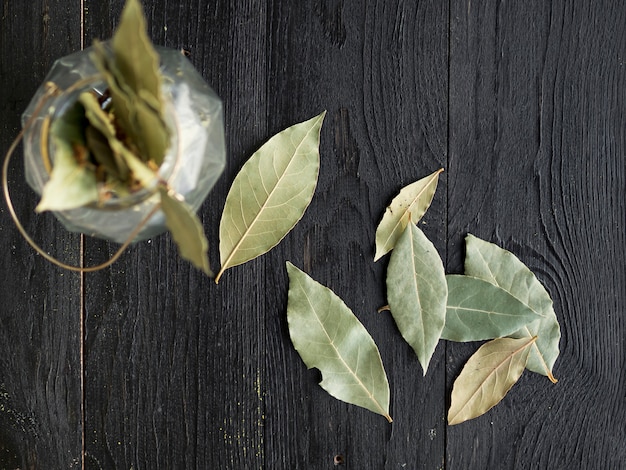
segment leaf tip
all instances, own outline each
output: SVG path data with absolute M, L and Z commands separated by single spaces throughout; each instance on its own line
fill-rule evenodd
M 285 261 L 287 262 L 285 263 L 288 275 L 290 275 L 295 272 L 298 271 L 300 271 L 294 264 L 289 261 Z
M 318 127 L 318 131 L 321 132 L 321 128 L 327 114 L 327 110 L 323 110 L 322 112 L 306 121 L 307 122 L 312 123 L 313 127 Z
M 383 416 L 387 419 L 388 423 L 392 423 L 393 421 L 393 420 L 389 414 L 387 414 Z
M 451 406 L 448 411 L 447 420 L 447 424 L 450 426 L 460 424 L 472 418 L 463 417 L 463 415 L 457 410 L 454 415 L 452 414 L 453 410 Z
M 209 265 L 205 265 L 204 267 L 203 265 L 202 271 L 210 278 L 215 278 L 215 274 L 212 270 Z

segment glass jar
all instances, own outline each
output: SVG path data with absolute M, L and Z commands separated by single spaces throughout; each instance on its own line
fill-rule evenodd
M 225 146 L 222 102 L 187 59 L 179 51 L 156 46 L 160 59 L 160 72 L 162 76 L 162 93 L 166 108 L 165 121 L 171 132 L 170 147 L 159 170 L 159 176 L 196 211 L 205 199 L 224 169 L 225 163 Z M 28 183 L 40 196 L 49 177 L 54 160 L 54 145 L 48 135 L 51 122 L 75 103 L 82 92 L 92 90 L 102 95 L 107 86 L 89 56 L 92 49 L 88 48 L 57 60 L 42 85 L 37 91 L 21 118 L 23 127 L 35 115 L 24 135 L 24 153 L 25 175 Z M 153 210 L 159 200 L 158 191 L 143 189 L 126 197 L 115 198 L 76 209 L 52 212 L 68 230 L 122 243 L 126 241 L 135 229 Z M 134 241 L 150 238 L 167 230 L 163 213 L 159 209 L 142 227 Z M 59 92 L 46 97 L 50 86 L 57 88 Z M 39 105 L 45 99 L 44 106 Z

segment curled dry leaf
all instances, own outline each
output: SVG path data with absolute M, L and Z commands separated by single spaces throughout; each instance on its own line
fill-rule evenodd
M 417 355 L 425 375 L 430 360 L 439 341 L 446 317 L 446 303 L 448 291 L 443 264 L 434 246 L 421 230 L 413 224 L 409 224 L 400 237 L 390 259 L 386 277 L 388 301 L 392 315 L 403 337 L 411 346 Z
M 404 187 L 387 208 L 376 230 L 376 251 L 374 261 L 376 261 L 393 249 L 410 220 L 415 224 L 421 219 L 431 203 L 437 186 L 439 174 L 444 170 L 440 169 L 430 175 Z
M 321 126 L 325 115 L 325 112 L 305 122 L 292 126 L 276 135 L 263 145 L 244 165 L 234 181 L 228 194 L 220 224 L 220 249 L 221 269 L 216 278 L 217 283 L 226 269 L 244 263 L 265 253 L 278 244 L 302 217 L 312 198 L 316 187 L 320 162 L 319 147 Z
M 529 370 L 547 376 L 552 382 L 556 383 L 552 370 L 559 353 L 560 327 L 553 308 L 553 303 L 546 290 L 527 266 L 522 263 L 516 256 L 492 243 L 487 242 L 469 234 L 466 238 L 465 274 L 482 279 L 504 289 L 533 311 L 538 314 L 539 318 L 509 335 L 515 338 L 526 338 L 536 336 L 537 340 L 532 346 L 527 366 Z
M 318 368 L 323 378 L 319 385 L 337 399 L 362 407 L 386 417 L 388 421 L 392 421 L 389 415 L 389 385 L 378 350 L 372 338 L 355 316 L 339 297 L 290 263 L 287 263 L 289 286 L 287 314 L 289 331 L 292 342 L 308 368 Z
M 477 341 L 503 337 L 511 334 L 528 324 L 541 318 L 538 314 L 503 289 L 484 280 L 470 276 L 454 275 L 449 275 L 445 277 L 448 285 L 448 297 L 445 326 L 441 335 L 442 339 L 460 342 Z
M 454 425 L 482 415 L 502 400 L 505 395 L 516 382 L 524 371 L 530 350 L 530 348 L 535 341 L 536 337 L 519 339 L 505 338 L 495 339 L 481 346 L 478 350 L 468 361 L 454 384 L 451 399 L 451 404 L 448 415 L 448 424 Z

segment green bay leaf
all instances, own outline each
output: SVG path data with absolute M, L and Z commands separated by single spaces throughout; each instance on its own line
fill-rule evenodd
M 388 301 L 392 315 L 403 337 L 411 346 L 417 355 L 425 375 L 429 363 L 442 333 L 446 317 L 446 304 L 448 291 L 443 264 L 434 246 L 421 230 L 413 224 L 409 224 L 400 237 L 391 255 L 386 278 Z
M 117 158 L 121 159 L 132 174 L 132 178 L 136 180 L 145 188 L 152 188 L 157 179 L 157 173 L 153 170 L 137 156 L 127 148 L 118 139 L 110 139 L 109 143 L 113 152 Z
M 536 337 L 519 339 L 499 338 L 482 345 L 477 351 L 467 362 L 453 386 L 451 397 L 451 404 L 448 414 L 448 425 L 454 425 L 482 415 L 502 400 L 511 388 L 519 379 L 525 369 L 531 346 L 535 342 Z
M 140 138 L 138 130 L 134 128 L 132 116 L 132 99 L 133 93 L 126 84 L 118 81 L 121 75 L 115 64 L 111 55 L 103 43 L 96 40 L 93 44 L 93 50 L 90 57 L 96 67 L 104 78 L 111 96 L 113 111 L 117 124 L 131 140 L 136 141 Z
M 552 382 L 556 383 L 552 370 L 559 353 L 560 327 L 553 308 L 553 301 L 544 287 L 526 265 L 510 252 L 495 245 L 469 234 L 466 238 L 465 274 L 483 279 L 507 291 L 541 317 L 534 322 L 509 335 L 516 338 L 532 337 L 537 336 L 537 340 L 531 349 L 527 367 L 531 371 L 547 376 Z
M 108 175 L 119 175 L 119 171 L 117 167 L 116 160 L 107 138 L 91 125 L 88 125 L 85 129 L 85 136 L 86 144 L 94 158 L 95 162 L 105 168 Z
M 227 197 L 220 224 L 220 249 L 221 269 L 216 278 L 217 283 L 226 269 L 244 263 L 265 253 L 278 244 L 302 217 L 312 198 L 316 187 L 320 161 L 319 149 L 320 133 L 325 111 L 314 118 L 287 128 L 267 141 L 244 165 L 234 180 Z
M 362 407 L 386 417 L 388 421 L 392 421 L 389 415 L 389 385 L 378 349 L 369 333 L 340 298 L 329 289 L 318 283 L 288 261 L 289 288 L 287 314 L 289 333 L 294 346 L 308 368 L 318 368 L 323 376 L 320 384 L 330 395 L 342 401 Z
M 541 318 L 538 314 L 529 308 L 505 290 L 486 281 L 475 277 L 459 275 L 447 275 L 446 279 L 448 284 L 448 297 L 445 326 L 441 335 L 442 339 L 460 342 L 476 341 L 504 337 Z
M 133 143 L 137 148 L 141 159 L 145 162 L 152 160 L 158 168 L 162 163 L 169 145 L 169 131 L 163 118 L 164 106 L 161 94 L 161 76 L 159 72 L 159 56 L 147 35 L 146 22 L 141 5 L 138 0 L 128 0 L 123 10 L 120 22 L 111 42 L 113 51 L 114 67 L 111 68 L 118 83 L 127 96 L 125 107 L 130 100 L 130 131 L 133 135 Z M 115 96 L 113 96 L 113 104 L 115 107 Z
M 37 213 L 48 210 L 60 211 L 72 209 L 84 206 L 98 200 L 98 193 L 95 172 L 88 162 L 89 153 L 81 130 L 87 124 L 84 107 L 79 103 L 77 103 L 63 115 L 53 121 L 50 130 L 50 137 L 55 148 L 53 166 L 49 179 L 44 186 L 41 199 L 36 208 Z
M 133 126 L 142 137 L 136 143 L 144 161 L 152 160 L 157 166 L 160 166 L 166 154 L 169 144 L 169 131 L 163 119 L 159 105 L 150 94 L 140 90 L 138 96 L 133 99 L 133 113 L 132 111 Z
M 85 114 L 90 124 L 86 130 L 86 138 L 88 146 L 92 152 L 96 161 L 104 166 L 110 175 L 116 177 L 121 181 L 126 182 L 129 174 L 129 169 L 124 159 L 119 153 L 113 151 L 113 147 L 119 148 L 118 144 L 110 142 L 117 141 L 115 128 L 112 122 L 112 118 L 110 114 L 103 110 L 97 97 L 92 92 L 85 92 L 80 95 L 79 100 L 85 108 Z M 123 145 L 120 141 L 119 145 Z
M 144 163 L 152 158 L 143 159 L 136 155 L 117 138 L 115 129 L 110 120 L 109 114 L 102 109 L 96 96 L 89 92 L 81 93 L 79 100 L 85 108 L 86 116 L 90 123 L 94 127 L 107 138 L 112 152 L 114 166 L 111 170 L 111 174 L 118 177 L 122 181 L 127 181 L 129 170 L 135 179 L 140 182 L 143 187 L 149 188 L 154 182 L 157 174 Z M 159 130 L 158 124 L 161 120 L 154 110 L 141 101 L 135 101 L 132 106 L 131 119 L 135 119 L 142 124 L 133 126 L 134 129 L 150 129 L 150 132 L 141 132 L 148 139 L 142 139 L 139 143 L 148 141 L 148 146 L 158 153 L 163 145 L 167 145 L 167 134 Z M 98 151 L 95 155 L 105 157 L 102 151 Z M 105 162 L 109 167 L 112 162 Z M 152 143 L 157 146 L 152 148 Z
M 440 169 L 430 175 L 404 187 L 387 208 L 376 230 L 376 251 L 374 261 L 376 261 L 393 249 L 397 241 L 410 221 L 417 223 L 423 216 L 430 205 L 434 196 L 438 181 L 439 175 L 444 169 Z
M 189 206 L 184 202 L 179 200 L 175 197 L 165 188 L 159 188 L 161 199 L 161 207 L 165 215 L 166 225 L 178 247 L 181 257 L 189 261 L 197 268 L 201 270 L 206 274 L 211 277 L 213 276 L 208 259 L 208 242 L 201 223 L 197 216 Z
M 147 25 L 140 2 L 136 0 L 127 0 L 121 16 L 120 23 L 114 34 L 112 41 L 113 54 L 115 58 L 115 62 L 120 74 L 118 80 L 123 77 L 123 81 L 138 96 L 140 90 L 150 93 L 160 104 L 160 89 L 161 79 L 159 73 L 159 57 L 152 44 L 147 34 Z
M 108 138 L 115 137 L 115 128 L 112 122 L 112 118 L 107 112 L 103 110 L 97 97 L 93 92 L 82 92 L 79 97 L 79 102 L 85 107 L 85 115 L 89 122 L 93 126 L 101 133 Z
M 159 58 L 146 33 L 145 19 L 140 4 L 135 0 L 126 3 L 120 23 L 111 42 L 112 52 L 99 41 L 94 41 L 94 50 L 91 55 L 92 60 L 105 79 L 111 95 L 112 106 L 116 121 L 126 138 L 123 143 L 135 153 L 145 162 L 152 161 L 158 168 L 162 163 L 170 143 L 170 131 L 165 122 L 164 115 L 164 104 L 160 88 L 162 79 L 159 70 Z

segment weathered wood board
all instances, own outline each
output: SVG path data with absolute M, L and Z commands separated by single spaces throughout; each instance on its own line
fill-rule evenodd
M 63 272 L 34 253 L 15 229 L 5 205 L 0 208 L 0 257 L 3 267 L 0 318 L 0 468 L 170 469 L 315 469 L 334 468 L 369 469 L 424 468 L 431 469 L 620 468 L 626 461 L 626 5 L 618 1 L 589 2 L 347 1 L 157 1 L 144 3 L 153 42 L 183 51 L 224 100 L 228 154 L 226 171 L 200 211 L 215 264 L 218 259 L 218 223 L 230 183 L 247 158 L 275 132 L 327 110 L 321 141 L 322 164 L 317 192 L 301 223 L 269 254 L 226 272 L 218 286 L 180 259 L 168 235 L 133 245 L 117 264 L 95 275 Z M 376 310 L 386 303 L 384 275 L 388 258 L 373 263 L 375 228 L 387 204 L 401 187 L 440 168 L 444 168 L 434 202 L 420 226 L 438 249 L 449 273 L 463 272 L 463 237 L 470 232 L 512 251 L 533 270 L 551 294 L 562 329 L 561 355 L 554 368 L 558 383 L 527 372 L 502 403 L 480 418 L 451 428 L 445 424 L 452 382 L 478 344 L 440 343 L 425 377 L 411 348 L 403 342 L 391 317 Z M 307 370 L 289 341 L 286 318 L 288 260 L 343 297 L 377 342 L 391 383 L 393 425 L 380 416 L 333 399 L 317 385 L 319 374 Z M 113 34 L 123 1 L 20 0 L 3 2 L 0 19 L 0 147 L 5 151 L 20 128 L 19 117 L 55 59 Z M 36 197 L 25 183 L 18 157 L 8 173 L 13 200 L 27 230 L 49 251 L 69 262 L 92 264 L 110 257 L 117 246 L 67 232 L 49 215 L 35 215 Z

